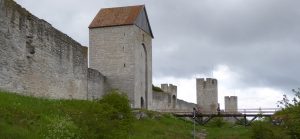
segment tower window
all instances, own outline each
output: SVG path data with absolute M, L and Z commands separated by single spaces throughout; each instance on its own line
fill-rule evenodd
M 125 69 L 126 65 L 124 62 L 124 67 Z
M 142 35 L 143 39 L 143 43 L 144 41 L 144 34 Z

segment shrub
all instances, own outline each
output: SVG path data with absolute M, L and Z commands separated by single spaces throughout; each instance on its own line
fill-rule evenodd
M 228 123 L 221 117 L 216 117 L 212 119 L 211 119 L 208 124 L 210 126 L 218 127 L 222 127 Z
M 79 129 L 74 123 L 71 119 L 71 118 L 67 116 L 68 117 L 64 117 L 56 115 L 54 116 L 46 117 L 46 120 L 48 123 L 45 128 L 44 134 L 43 137 L 47 139 L 65 138 L 71 138 L 73 139 L 80 138 L 79 133 Z
M 129 136 L 130 129 L 132 129 L 132 123 L 134 119 L 133 120 L 134 117 L 131 111 L 128 98 L 125 94 L 123 94 L 116 90 L 113 90 L 108 93 L 102 97 L 103 98 L 97 102 L 101 104 L 102 110 L 97 117 L 99 120 L 98 119 L 99 132 L 103 135 L 99 138 L 125 138 Z
M 288 135 L 287 136 L 284 130 L 283 131 L 281 127 L 272 125 L 270 122 L 264 121 L 256 121 L 252 123 L 251 128 L 251 138 L 256 139 L 282 139 L 289 138 Z
M 284 95 L 282 100 L 278 102 L 281 106 L 283 109 L 275 114 L 276 118 L 279 119 L 283 120 L 283 129 L 287 130 L 287 135 L 288 133 L 291 137 L 292 138 L 296 139 L 300 138 L 300 98 L 300 88 L 298 88 L 298 90 L 293 89 L 292 92 L 294 92 L 295 96 L 292 100 L 292 102 L 288 99 L 286 95 Z
M 156 86 L 152 85 L 152 90 L 158 92 L 162 92 L 164 91 L 160 88 Z

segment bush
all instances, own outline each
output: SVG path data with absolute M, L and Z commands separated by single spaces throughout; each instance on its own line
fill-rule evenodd
M 156 86 L 152 85 L 152 90 L 158 92 L 162 92 L 164 91 L 160 88 Z
M 98 122 L 99 128 L 99 132 L 103 135 L 99 138 L 125 138 L 129 136 L 130 129 L 132 129 L 132 123 L 134 119 L 134 117 L 131 111 L 130 104 L 129 106 L 129 101 L 126 95 L 119 92 L 115 90 L 114 90 L 104 95 L 102 99 L 97 102 L 102 105 L 102 110 L 100 114 L 96 117 L 99 119 L 99 124 Z
M 43 137 L 47 139 L 64 138 L 71 138 L 73 139 L 80 138 L 79 131 L 79 129 L 74 123 L 71 119 L 70 117 L 64 117 L 55 115 L 55 116 L 46 117 L 46 122 L 48 122 L 48 123 L 45 128 L 46 128 L 44 133 Z
M 288 99 L 286 95 L 285 94 L 282 100 L 278 102 L 281 107 L 283 108 L 282 110 L 277 112 L 275 115 L 276 118 L 279 119 L 283 120 L 283 123 L 282 128 L 286 130 L 287 130 L 287 134 L 291 136 L 291 138 L 297 139 L 300 138 L 300 98 L 300 88 L 298 88 L 298 90 L 293 89 L 292 91 L 294 92 L 295 96 L 292 100 L 292 102 Z
M 216 117 L 212 119 L 211 119 L 208 124 L 209 126 L 218 127 L 222 127 L 228 123 L 221 117 Z
M 272 125 L 271 123 L 264 121 L 256 121 L 252 123 L 251 128 L 251 138 L 256 139 L 282 139 L 289 138 L 288 135 L 287 136 L 284 130 L 283 131 L 281 127 Z

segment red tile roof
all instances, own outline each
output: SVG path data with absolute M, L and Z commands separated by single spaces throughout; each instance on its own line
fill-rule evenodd
M 139 16 L 140 12 L 144 9 L 144 5 L 139 5 L 137 6 L 120 7 L 110 8 L 105 8 L 100 10 L 89 26 L 89 28 L 94 28 L 107 27 L 114 26 L 127 25 L 131 25 L 135 24 L 135 21 L 138 16 Z

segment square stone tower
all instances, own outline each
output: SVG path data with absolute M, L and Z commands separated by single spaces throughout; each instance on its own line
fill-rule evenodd
M 217 113 L 218 103 L 218 86 L 217 79 L 207 78 L 206 80 L 203 78 L 198 78 L 200 79 L 196 79 L 196 83 L 197 101 L 197 106 L 199 110 L 203 113 Z
M 176 108 L 177 98 L 177 86 L 176 86 L 172 84 L 161 84 L 161 88 L 164 92 L 168 93 L 168 107 L 172 109 L 175 109 Z
M 224 98 L 225 104 L 225 112 L 228 113 L 237 113 L 238 111 L 238 103 L 237 96 L 225 96 L 225 100 Z
M 132 108 L 144 108 L 151 109 L 152 99 L 152 40 L 153 36 L 147 14 L 146 10 L 144 5 L 137 5 L 139 6 L 118 7 L 101 9 L 89 26 L 89 46 L 89 67 L 99 71 L 106 77 L 108 85 L 113 89 L 117 89 L 128 94 Z

